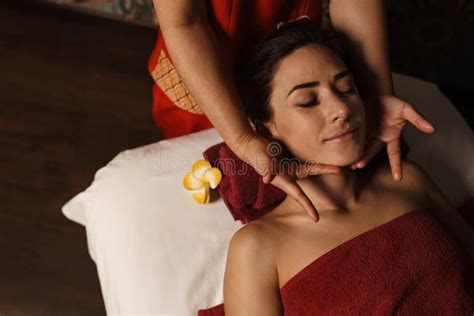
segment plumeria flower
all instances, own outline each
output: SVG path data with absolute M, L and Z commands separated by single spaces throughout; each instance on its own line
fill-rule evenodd
M 210 188 L 215 189 L 219 184 L 222 178 L 222 174 L 220 170 L 211 166 L 210 162 L 208 160 L 200 159 L 195 162 L 192 166 L 192 171 L 186 175 L 183 179 L 183 185 L 185 189 L 192 192 L 192 195 L 195 201 L 200 204 L 208 204 L 210 199 Z

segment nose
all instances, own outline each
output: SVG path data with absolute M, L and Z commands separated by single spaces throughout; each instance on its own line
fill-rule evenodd
M 329 113 L 328 117 L 329 123 L 333 123 L 340 124 L 346 122 L 350 118 L 352 114 L 352 110 L 350 106 L 347 101 L 341 96 L 336 93 L 331 93 L 331 99 L 329 103 L 330 104 Z

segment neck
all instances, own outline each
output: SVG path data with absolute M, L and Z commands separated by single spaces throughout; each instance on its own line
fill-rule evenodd
M 359 203 L 361 186 L 360 181 L 355 171 L 352 170 L 348 167 L 341 167 L 341 174 L 331 174 L 310 176 L 304 179 L 297 180 L 298 184 L 319 212 L 330 212 L 334 211 L 341 212 L 347 212 L 354 209 L 355 206 Z M 284 201 L 295 204 L 291 208 L 300 212 L 304 212 L 303 208 L 294 200 L 288 198 Z

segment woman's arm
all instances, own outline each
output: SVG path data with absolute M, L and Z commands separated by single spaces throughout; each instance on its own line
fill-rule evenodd
M 153 0 L 161 33 L 164 38 L 168 51 L 179 74 L 188 89 L 206 115 L 232 150 L 237 151 L 238 144 L 248 135 L 252 134 L 252 129 L 245 116 L 241 102 L 232 80 L 231 70 L 226 68 L 214 31 L 209 23 L 206 11 L 206 1 L 186 0 Z
M 412 105 L 398 98 L 394 94 L 393 84 L 391 75 L 388 49 L 387 26 L 385 15 L 385 0 L 330 0 L 329 8 L 333 29 L 346 40 L 349 50 L 349 62 L 354 74 L 357 85 L 365 102 L 367 110 L 368 134 L 369 141 L 362 159 L 351 166 L 355 168 L 363 168 L 387 143 L 387 152 L 390 162 L 393 178 L 398 181 L 402 179 L 400 143 L 404 126 L 409 122 L 414 125 L 421 131 L 429 134 L 434 132 L 434 128 L 429 122 L 416 112 Z
M 235 233 L 230 242 L 228 252 L 224 281 L 224 307 L 226 316 L 241 315 L 283 315 L 282 311 L 277 271 L 275 259 L 271 250 L 271 245 L 265 237 L 263 232 L 259 226 L 254 223 L 250 223 L 245 226 Z
M 240 97 L 234 83 L 231 70 L 226 67 L 214 32 L 208 20 L 207 14 L 206 1 L 200 0 L 153 0 L 158 19 L 159 26 L 171 58 L 178 73 L 189 91 L 226 143 L 238 157 L 251 165 L 263 178 L 264 183 L 271 183 L 281 189 L 298 202 L 314 220 L 319 218 L 317 211 L 314 206 L 293 177 L 289 175 L 271 172 L 276 171 L 275 160 L 268 152 L 269 141 L 257 135 L 253 130 L 245 115 Z M 339 167 L 316 164 L 305 164 L 301 166 L 301 175 L 309 174 L 314 175 L 324 173 L 338 173 Z
M 384 2 L 383 0 L 330 0 L 329 7 L 332 25 L 335 31 L 344 38 L 349 47 L 350 53 L 348 57 L 356 78 L 358 87 L 364 97 L 374 94 L 393 94 L 393 85 L 390 67 L 388 48 Z

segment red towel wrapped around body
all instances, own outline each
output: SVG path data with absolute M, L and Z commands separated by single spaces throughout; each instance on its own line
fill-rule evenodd
M 473 260 L 454 238 L 447 228 L 439 221 L 432 211 L 422 209 L 411 211 L 361 234 L 341 244 L 315 260 L 290 279 L 280 290 L 285 315 L 339 315 L 343 314 L 368 315 L 418 315 L 422 314 L 451 315 L 474 315 L 474 287 Z M 220 304 L 211 308 L 197 311 L 199 316 L 209 316 L 224 315 L 224 305 Z
M 388 222 L 348 240 L 315 260 L 290 279 L 280 290 L 285 315 L 387 314 L 413 315 L 424 314 L 472 315 L 474 311 L 474 277 L 471 271 L 474 266 L 473 260 L 451 233 L 437 218 L 431 210 L 413 210 Z M 224 176 L 217 189 L 235 220 L 239 220 L 244 224 L 269 212 L 285 198 L 286 194 L 272 185 L 263 183 L 261 176 L 247 164 L 238 158 L 225 143 L 219 143 L 207 149 L 202 155 L 215 167 L 220 168 Z M 210 308 L 198 310 L 198 316 L 224 316 L 224 305 L 220 304 Z

